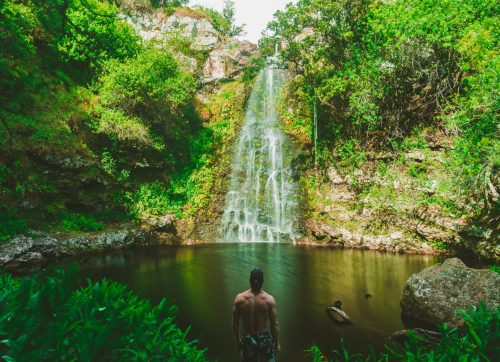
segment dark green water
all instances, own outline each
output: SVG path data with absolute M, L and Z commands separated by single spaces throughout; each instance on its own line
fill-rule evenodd
M 235 244 L 214 244 L 202 246 L 158 247 L 124 251 L 117 253 L 88 257 L 79 261 L 83 275 L 95 279 L 105 277 L 125 283 L 138 294 L 156 303 L 162 298 L 169 296 L 171 301 L 179 306 L 178 323 L 184 327 L 192 323 L 191 338 L 198 338 L 202 346 L 209 348 L 209 355 L 221 361 L 238 361 L 238 356 L 234 345 L 231 327 L 232 302 L 237 293 L 248 288 L 248 274 L 253 267 L 259 266 L 265 273 L 264 289 L 274 295 L 278 306 L 278 318 L 280 323 L 282 351 L 280 361 L 307 361 L 305 350 L 316 343 L 325 351 L 339 346 L 341 337 L 356 351 L 366 351 L 371 344 L 380 346 L 384 343 L 386 334 L 404 328 L 400 315 L 399 303 L 404 283 L 409 276 L 438 261 L 436 257 L 387 254 L 369 251 L 310 248 L 289 244 L 249 243 Z M 343 308 L 358 325 L 348 327 L 334 326 L 324 310 L 336 299 L 343 300 Z M 372 294 L 371 298 L 364 298 L 367 293 Z

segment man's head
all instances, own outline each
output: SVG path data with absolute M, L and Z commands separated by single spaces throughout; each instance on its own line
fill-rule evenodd
M 250 282 L 251 288 L 253 292 L 258 292 L 261 290 L 264 280 L 264 275 L 261 269 L 257 268 L 255 268 L 251 271 L 250 276 Z

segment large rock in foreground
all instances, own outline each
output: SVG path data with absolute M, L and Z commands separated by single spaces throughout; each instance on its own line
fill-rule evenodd
M 460 319 L 456 313 L 456 309 L 467 310 L 482 303 L 490 310 L 494 310 L 500 303 L 500 274 L 488 269 L 475 269 L 469 268 L 458 258 L 447 259 L 444 263 L 437 264 L 411 276 L 405 283 L 401 304 L 403 318 L 433 326 L 437 323 L 457 323 Z

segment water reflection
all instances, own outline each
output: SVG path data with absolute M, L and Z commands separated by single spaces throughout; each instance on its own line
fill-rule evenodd
M 127 284 L 140 295 L 156 303 L 163 297 L 169 296 L 180 307 L 178 322 L 186 328 L 188 322 L 193 324 L 191 336 L 200 340 L 203 346 L 209 347 L 210 355 L 222 361 L 237 361 L 237 355 L 234 345 L 230 323 L 233 297 L 239 292 L 248 288 L 248 271 L 257 266 L 264 270 L 265 276 L 264 288 L 276 297 L 281 328 L 282 361 L 305 361 L 304 350 L 317 342 L 325 351 L 339 346 L 340 338 L 344 338 L 348 344 L 358 351 L 366 350 L 369 344 L 382 344 L 387 333 L 403 328 L 400 316 L 399 302 L 404 282 L 411 274 L 437 262 L 435 257 L 386 254 L 368 251 L 317 249 L 284 244 L 266 244 L 242 243 L 238 244 L 218 244 L 206 246 L 169 248 L 165 247 L 142 249 L 86 258 L 80 262 L 84 276 L 95 278 L 107 277 Z M 341 328 L 334 325 L 326 315 L 325 308 L 336 299 L 341 299 L 345 310 L 358 325 Z

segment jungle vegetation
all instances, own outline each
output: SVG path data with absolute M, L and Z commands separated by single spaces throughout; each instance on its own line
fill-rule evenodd
M 370 152 L 399 152 L 414 148 L 429 149 L 432 145 L 424 139 L 425 133 L 443 134 L 452 141 L 442 168 L 450 182 L 445 186 L 456 196 L 454 200 L 423 200 L 431 203 L 436 201 L 455 210 L 465 208 L 469 217 L 496 220 L 499 204 L 499 127 L 498 122 L 499 56 L 498 52 L 499 4 L 490 0 L 425 1 L 403 0 L 386 1 L 374 0 L 335 1 L 321 0 L 300 0 L 275 14 L 260 45 L 268 54 L 274 51 L 274 44 L 280 44 L 282 64 L 294 75 L 289 94 L 303 108 L 292 120 L 291 129 L 302 129 L 307 139 L 312 140 L 312 110 L 316 102 L 318 113 L 318 159 L 321 171 L 334 164 L 339 168 L 360 167 Z M 411 176 L 416 177 L 423 172 L 416 170 L 409 170 Z
M 140 39 L 133 28 L 119 16 L 120 12 L 163 11 L 171 13 L 188 2 L 184 1 L 128 0 L 107 1 L 95 0 L 0 0 L 0 104 L 0 148 L 2 155 L 0 162 L 0 242 L 29 229 L 72 231 L 90 231 L 103 229 L 106 224 L 171 213 L 181 217 L 192 215 L 206 200 L 214 175 L 214 147 L 223 140 L 232 124 L 229 120 L 233 115 L 224 111 L 217 123 L 204 127 L 195 108 L 195 93 L 199 86 L 194 76 L 180 69 L 170 52 L 190 46 L 178 41 L 167 48 Z M 209 18 L 220 31 L 228 36 L 239 34 L 243 29 L 234 24 L 234 3 L 227 1 L 223 14 L 208 8 L 194 10 Z M 217 101 L 223 110 L 233 95 L 223 91 Z M 206 57 L 204 52 L 193 56 Z

